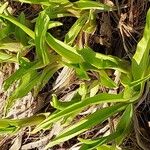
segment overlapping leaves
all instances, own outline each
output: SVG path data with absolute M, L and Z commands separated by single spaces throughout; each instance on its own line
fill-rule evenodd
M 16 19 L 9 14 L 4 14 L 5 4 L 0 9 L 0 19 L 4 25 L 0 39 L 8 38 L 10 30 L 10 23 L 14 25 L 16 30 L 11 33 L 11 34 L 15 35 L 16 39 L 23 45 L 29 47 L 35 46 L 36 52 L 36 56 L 32 62 L 26 58 L 24 53 L 20 50 L 18 54 L 12 54 L 6 53 L 4 48 L 7 48 L 7 51 L 11 52 L 9 47 L 6 41 L 5 45 L 0 44 L 0 62 L 14 62 L 19 64 L 20 68 L 11 76 L 6 80 L 4 86 L 6 90 L 15 82 L 18 81 L 18 86 L 16 89 L 8 99 L 6 104 L 5 111 L 7 112 L 16 100 L 21 98 L 34 89 L 36 94 L 40 91 L 57 70 L 66 65 L 75 69 L 78 76 L 83 79 L 90 80 L 87 71 L 97 71 L 102 79 L 96 82 L 96 87 L 99 87 L 100 81 L 102 85 L 111 88 L 116 88 L 118 85 L 110 79 L 104 70 L 106 69 L 117 70 L 121 73 L 121 81 L 125 90 L 117 94 L 100 93 L 96 94 L 98 91 L 97 89 L 92 93 L 79 96 L 74 103 L 70 102 L 64 107 L 59 108 L 59 100 L 55 99 L 53 106 L 60 109 L 47 117 L 37 118 L 36 117 L 26 118 L 23 120 L 0 119 L 0 133 L 13 133 L 22 127 L 30 125 L 38 125 L 33 132 L 36 132 L 42 129 L 48 129 L 55 122 L 61 119 L 63 120 L 67 117 L 74 117 L 78 115 L 78 113 L 95 104 L 106 103 L 114 103 L 113 106 L 98 110 L 71 126 L 65 128 L 60 135 L 55 138 L 45 147 L 48 148 L 72 138 L 78 135 L 100 123 L 101 123 L 111 116 L 119 112 L 124 111 L 119 123 L 118 124 L 115 132 L 107 136 L 93 140 L 81 140 L 81 142 L 85 144 L 80 148 L 84 150 L 97 148 L 100 149 L 102 144 L 106 144 L 114 139 L 118 146 L 125 136 L 130 127 L 133 113 L 133 104 L 129 104 L 139 99 L 142 94 L 146 82 L 150 77 L 149 59 L 150 41 L 149 30 L 150 32 L 150 9 L 148 12 L 143 38 L 138 44 L 136 52 L 132 59 L 131 66 L 128 62 L 113 56 L 109 56 L 94 52 L 90 47 L 83 47 L 79 49 L 76 45 L 76 39 L 80 33 L 86 32 L 91 33 L 95 30 L 95 16 L 96 14 L 94 10 L 105 11 L 111 11 L 116 9 L 92 0 L 86 1 L 82 0 L 72 3 L 67 0 L 56 1 L 42 0 L 39 1 L 35 0 L 17 0 L 26 3 L 41 4 L 44 10 L 40 11 L 38 18 L 35 18 L 36 23 L 34 31 L 27 26 L 25 22 L 25 17 L 22 13 L 18 19 Z M 63 17 L 68 16 L 78 17 L 77 21 L 73 25 L 66 35 L 64 42 L 59 40 L 52 36 L 52 34 L 47 31 L 48 29 L 63 24 L 50 20 L 56 18 Z M 85 29 L 88 25 L 92 25 L 92 28 Z M 28 122 L 31 124 L 26 124 L 25 121 Z

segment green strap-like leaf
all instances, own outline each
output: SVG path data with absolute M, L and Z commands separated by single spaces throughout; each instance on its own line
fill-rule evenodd
M 76 72 L 76 74 L 80 79 L 85 80 L 90 80 L 90 79 L 86 71 L 87 70 L 83 68 L 82 64 L 80 64 L 76 67 L 74 67 L 74 68 Z
M 73 14 L 72 14 L 68 11 L 67 11 L 65 7 L 61 5 L 58 7 L 58 5 L 54 6 L 51 6 L 46 8 L 45 10 L 48 15 L 50 18 L 50 19 L 61 18 L 62 17 L 73 16 Z
M 43 70 L 40 76 L 39 77 L 39 81 L 36 85 L 34 95 L 35 97 L 41 89 L 46 85 L 55 72 L 57 72 L 60 68 L 64 67 L 60 64 L 52 63 L 54 64 L 47 65 Z
M 83 14 L 74 24 L 69 31 L 65 36 L 65 43 L 70 44 L 68 45 L 72 45 L 75 39 L 85 24 L 88 18 L 88 15 L 87 14 Z
M 60 41 L 55 38 L 50 34 L 47 34 L 47 39 L 46 39 L 49 46 L 57 52 L 57 53 L 70 62 L 76 64 L 74 63 L 79 63 L 83 62 L 83 60 L 81 56 L 76 52 L 76 49 L 66 44 L 61 41 Z
M 48 29 L 54 28 L 60 26 L 64 25 L 60 22 L 58 21 L 49 21 Z
M 6 8 L 7 8 L 9 3 L 7 2 L 3 3 L 5 4 L 0 5 L 0 14 L 2 14 Z
M 96 15 L 95 11 L 91 9 L 89 13 L 88 20 L 85 25 L 84 24 L 83 31 L 84 31 L 89 34 L 93 34 L 95 32 L 97 24 L 96 19 Z
M 14 73 L 8 78 L 5 80 L 4 85 L 4 89 L 7 90 L 12 84 L 14 82 L 22 78 L 23 75 L 24 77 L 24 75 L 32 70 L 36 69 L 36 66 L 40 63 L 35 62 L 31 63 L 24 63 L 24 61 L 22 65 L 22 62 L 20 62 L 20 63 L 22 67 L 21 67 Z
M 39 81 L 39 73 L 38 73 L 35 71 L 31 71 L 29 72 L 23 76 L 22 77 L 22 78 L 19 85 L 8 99 L 7 99 L 5 107 L 5 112 L 6 114 L 8 110 L 18 98 L 21 98 L 29 93 L 33 88 Z
M 138 95 L 135 95 L 135 96 L 131 98 L 123 99 L 123 95 L 122 93 L 115 95 L 116 94 L 100 93 L 102 94 L 97 94 L 97 95 L 93 97 L 87 98 L 75 104 L 74 104 L 67 108 L 57 113 L 53 114 L 47 118 L 47 119 L 38 126 L 37 126 L 33 132 L 36 132 L 43 128 L 45 128 L 45 126 L 47 126 L 60 119 L 66 116 L 73 114 L 74 112 L 83 110 L 83 108 L 85 108 L 90 105 L 95 104 L 97 104 L 105 102 L 126 102 L 130 100 L 132 100 L 132 101 L 136 99 L 137 100 Z
M 46 34 L 49 24 L 50 19 L 47 14 L 43 11 L 39 14 L 37 21 L 36 20 L 35 31 L 35 39 L 36 51 L 38 59 L 43 61 L 43 64 L 47 64 L 49 63 L 48 48 L 46 46 Z
M 27 118 L 19 119 L 0 119 L 0 135 L 7 134 L 14 134 L 20 129 L 24 127 L 37 125 L 38 124 L 46 118 L 47 117 L 43 114 L 38 114 L 40 115 L 35 115 Z
M 80 139 L 80 140 L 82 143 L 86 143 L 79 149 L 82 150 L 94 150 L 92 149 L 96 148 L 101 145 L 106 144 L 107 144 L 112 141 L 116 140 L 117 144 L 119 145 L 122 140 L 127 136 L 124 136 L 128 133 L 127 131 L 130 126 L 132 120 L 133 114 L 133 108 L 132 104 L 129 104 L 123 114 L 118 124 L 115 132 L 105 137 L 103 137 L 91 140 L 86 140 Z
M 11 22 L 20 28 L 27 34 L 32 38 L 35 39 L 35 36 L 33 31 L 24 25 L 20 23 L 14 18 L 11 16 L 6 16 L 2 14 L 0 14 L 0 18 L 1 17 Z
M 112 56 L 110 56 L 94 52 L 93 50 L 87 47 L 87 48 L 82 49 L 79 51 L 78 52 L 83 58 L 85 61 L 86 62 L 90 64 L 99 69 L 113 69 L 118 70 L 127 74 L 129 74 L 129 69 L 131 68 L 127 68 L 128 64 L 127 66 L 128 62 L 122 60 L 116 57 Z
M 23 45 L 19 42 L 13 41 L 10 39 L 4 39 L 6 40 L 1 40 L 0 43 L 0 50 L 5 50 L 5 49 L 11 52 L 18 53 L 16 52 L 21 52 L 22 48 L 23 50 Z
M 99 71 L 100 75 L 100 80 L 102 85 L 110 88 L 117 88 L 117 84 L 110 78 L 104 70 L 100 70 L 102 71 Z
M 56 95 L 53 94 L 52 96 L 52 100 L 51 105 L 55 108 L 59 110 L 62 110 L 80 101 L 81 97 L 77 94 L 76 93 L 75 99 L 74 97 L 71 101 L 67 102 L 63 102 L 58 100 Z
M 69 1 L 67 0 L 15 0 L 13 1 L 18 1 L 24 3 L 37 4 L 46 5 L 44 6 L 49 6 L 56 3 L 57 4 L 66 3 Z
M 18 41 L 20 41 L 23 45 L 27 45 L 28 43 L 27 34 L 21 29 L 17 26 L 15 28 L 15 35 Z M 23 12 L 19 15 L 18 19 L 21 24 L 26 25 L 26 20 L 25 15 Z
M 126 108 L 126 104 L 117 104 L 117 105 L 109 107 L 99 110 L 85 118 L 85 119 L 80 120 L 79 122 L 67 128 L 57 137 L 49 143 L 46 147 L 47 148 L 53 147 L 54 146 L 60 143 L 68 140 L 78 135 L 91 128 L 92 127 L 93 127 L 99 123 L 100 123 L 104 121 L 109 117 L 116 113 L 121 111 Z
M 99 2 L 90 1 L 82 0 L 83 1 L 78 1 L 74 3 L 74 6 L 77 8 L 85 10 L 88 9 L 97 9 L 103 11 L 109 11 L 113 9 L 109 6 L 105 4 L 103 4 Z
M 106 145 L 105 144 L 96 148 L 98 149 L 96 150 L 118 150 L 120 149 L 116 149 L 114 146 Z
M 2 52 L 0 52 L 0 63 L 4 62 L 17 63 L 18 63 L 18 61 L 15 55 L 10 55 L 6 53 Z
M 13 1 L 18 1 L 24 3 L 35 4 L 39 4 L 49 6 L 50 5 L 49 0 L 15 0 Z
M 118 124 L 117 125 L 116 131 L 120 136 L 117 137 L 116 140 L 115 139 L 117 145 L 120 145 L 129 132 L 128 131 L 128 130 L 130 127 L 132 121 L 133 115 L 133 104 L 130 104 L 126 109 L 121 118 Z
M 149 63 L 149 59 L 150 45 L 150 33 L 149 35 L 150 31 L 150 8 L 147 13 L 146 21 L 146 25 L 144 31 L 143 37 L 138 44 L 137 47 L 135 55 L 133 56 L 132 63 L 132 70 L 133 78 L 134 80 L 138 80 L 144 77 Z

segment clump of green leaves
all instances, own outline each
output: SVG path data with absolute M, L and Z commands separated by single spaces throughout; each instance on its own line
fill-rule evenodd
M 123 112 L 122 116 L 119 121 L 115 131 L 108 136 L 90 140 L 82 139 L 78 139 L 82 144 L 80 149 L 85 150 L 107 148 L 107 143 L 114 141 L 116 145 L 119 145 L 129 131 L 131 126 L 133 114 L 133 105 L 142 95 L 146 83 L 150 77 L 149 57 L 150 43 L 150 38 L 149 34 L 150 30 L 150 9 L 147 14 L 146 24 L 143 37 L 139 43 L 138 43 L 136 52 L 131 61 L 131 63 L 113 56 L 106 55 L 95 52 L 85 44 L 86 45 L 78 45 L 76 40 L 80 35 L 82 33 L 92 34 L 95 30 L 96 26 L 96 15 L 101 11 L 112 11 L 117 9 L 98 2 L 90 0 L 88 1 L 82 0 L 75 2 L 71 2 L 67 0 L 55 1 L 57 0 L 18 0 L 23 3 L 40 4 L 43 8 L 38 17 L 34 19 L 35 23 L 34 29 L 31 27 L 33 26 L 32 22 L 26 19 L 22 12 L 18 18 L 14 18 L 6 9 L 7 7 L 7 3 L 0 6 L 0 29 L 1 33 L 0 38 L 0 63 L 5 62 L 18 63 L 20 68 L 5 81 L 4 86 L 6 91 L 15 81 L 19 82 L 18 86 L 11 96 L 7 99 L 5 107 L 5 115 L 16 101 L 28 94 L 31 90 L 35 89 L 35 97 L 53 75 L 57 71 L 65 66 L 72 68 L 76 71 L 76 75 L 82 80 L 91 80 L 87 72 L 90 71 L 96 71 L 99 75 L 100 79 L 91 84 L 93 86 L 86 87 L 82 86 L 77 90 L 77 94 L 72 98 L 71 102 L 60 102 L 54 94 L 53 96 L 51 105 L 57 109 L 54 113 L 45 117 L 34 116 L 30 118 L 26 118 L 21 120 L 1 119 L 0 122 L 0 133 L 14 133 L 23 127 L 31 125 L 37 125 L 33 131 L 34 133 L 40 130 L 45 130 L 49 129 L 53 123 L 61 119 L 64 126 L 64 130 L 48 144 L 46 148 L 48 148 L 77 136 L 109 118 L 110 117 L 120 112 Z M 65 36 L 64 41 L 61 41 L 52 36 L 48 29 L 62 25 L 62 23 L 57 21 L 53 21 L 53 19 L 67 16 L 76 17 L 76 21 Z M 119 86 L 108 76 L 105 69 L 118 70 L 121 74 L 121 83 L 125 89 L 117 94 L 99 93 L 97 94 L 99 85 L 101 84 L 108 88 L 115 88 Z M 114 105 L 99 110 L 78 121 L 78 122 L 71 126 L 65 125 L 67 117 L 71 121 L 83 110 L 90 106 L 103 103 L 111 103 Z M 35 49 L 35 59 L 31 61 L 24 56 L 34 47 Z M 15 36 L 12 40 L 10 35 Z M 90 94 L 86 91 L 91 90 Z M 28 124 L 25 123 L 27 120 Z M 113 145 L 112 148 L 116 146 Z

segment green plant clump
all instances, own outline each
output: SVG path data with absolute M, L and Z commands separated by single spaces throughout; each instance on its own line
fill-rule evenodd
M 82 81 L 91 81 L 93 87 L 90 94 L 89 93 L 91 87 L 83 84 L 77 89 L 77 93 L 70 102 L 60 102 L 55 94 L 52 95 L 51 106 L 57 109 L 53 114 L 39 114 L 28 118 L 18 119 L 12 119 L 4 118 L 0 119 L 0 134 L 15 134 L 22 128 L 29 126 L 34 126 L 33 134 L 41 130 L 49 130 L 55 122 L 61 120 L 61 123 L 64 128 L 63 131 L 49 142 L 45 149 L 47 149 L 75 137 L 101 123 L 102 123 L 110 117 L 119 113 L 122 114 L 114 132 L 107 136 L 94 139 L 78 139 L 81 144 L 80 150 L 105 149 L 114 149 L 121 144 L 123 140 L 130 131 L 132 123 L 134 104 L 137 103 L 142 96 L 144 92 L 145 85 L 148 85 L 150 76 L 149 54 L 150 46 L 150 9 L 147 13 L 146 23 L 142 39 L 138 42 L 135 54 L 130 62 L 111 55 L 106 55 L 93 51 L 88 45 L 88 43 L 83 44 L 78 41 L 83 33 L 87 36 L 95 32 L 97 24 L 96 23 L 96 17 L 98 13 L 112 11 L 116 11 L 117 7 L 111 7 L 96 1 L 90 0 L 80 0 L 75 2 L 71 2 L 67 0 L 17 0 L 22 3 L 37 4 L 41 5 L 41 10 L 36 18 L 31 21 L 27 20 L 24 13 L 20 13 L 19 17 L 15 17 L 7 10 L 8 6 L 7 2 L 0 5 L 0 63 L 15 63 L 19 64 L 19 69 L 4 81 L 4 89 L 7 90 L 17 81 L 19 85 L 17 87 L 6 101 L 4 111 L 5 116 L 16 101 L 27 95 L 30 91 L 34 91 L 34 96 L 36 96 L 58 70 L 67 66 L 75 71 L 77 77 Z M 63 25 L 62 23 L 56 20 L 59 18 L 64 18 L 66 17 L 71 17 L 76 18 L 75 22 L 66 34 L 63 40 L 59 40 L 53 36 L 50 29 Z M 121 85 L 116 84 L 108 75 L 107 70 L 111 70 L 120 72 L 120 83 L 123 88 L 124 89 L 117 94 L 103 93 L 97 92 L 100 84 L 107 88 L 117 88 Z M 78 114 L 90 106 L 103 103 L 108 103 L 112 105 L 103 109 L 99 109 L 83 118 L 72 125 L 69 125 Z M 92 81 L 88 73 L 91 71 L 98 73 L 100 78 L 95 81 Z M 35 49 L 35 57 L 32 61 L 27 58 L 26 55 L 31 49 Z M 107 144 L 113 141 L 114 144 L 108 146 Z M 12 40 L 12 34 L 14 38 Z

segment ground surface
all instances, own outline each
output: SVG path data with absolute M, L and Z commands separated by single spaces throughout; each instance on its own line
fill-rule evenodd
M 145 23 L 145 17 L 150 4 L 145 0 L 101 0 L 101 2 L 112 5 L 118 5 L 118 11 L 101 13 L 97 17 L 97 28 L 93 35 L 90 35 L 88 43 L 93 50 L 100 53 L 114 55 L 127 60 L 131 59 L 135 51 L 137 43 L 141 39 Z M 9 113 L 7 117 L 20 118 L 28 117 L 41 112 L 54 111 L 50 105 L 49 100 L 53 91 L 59 95 L 59 98 L 64 98 L 68 93 L 68 95 L 78 87 L 80 82 L 74 74 L 73 70 L 68 70 L 65 68 L 54 75 L 54 76 L 48 83 L 40 92 L 37 97 L 33 97 L 32 93 L 30 93 L 17 103 Z M 31 127 L 22 130 L 18 135 L 1 137 L 0 146 L 0 150 L 6 150 L 33 149 L 42 150 L 43 148 L 50 139 L 59 132 L 58 130 L 60 127 L 59 123 L 56 123 L 52 130 L 44 132 L 40 132 L 34 135 L 30 135 Z M 136 118 L 140 121 L 132 132 L 124 141 L 122 145 L 123 149 L 130 150 L 138 150 L 142 149 L 138 144 L 144 145 L 145 150 L 150 149 L 150 142 L 149 125 L 148 123 L 150 119 L 149 117 L 150 113 L 149 107 L 150 107 L 149 93 L 147 92 L 139 105 L 135 110 Z M 2 84 L 4 80 L 14 72 L 18 68 L 17 64 L 4 63 L 0 65 L 0 114 L 3 114 L 3 105 L 5 100 L 9 95 L 14 88 L 15 90 L 16 84 L 12 87 L 11 91 L 4 92 L 2 88 Z M 9 0 L 9 4 L 13 11 L 14 16 L 17 16 L 23 11 L 28 19 L 31 20 L 37 15 L 41 8 L 37 5 L 22 4 L 17 2 L 13 2 Z M 54 36 L 62 40 L 64 38 L 63 36 L 69 29 L 75 21 L 75 18 L 65 18 L 60 20 L 65 24 L 61 27 L 55 28 L 51 31 Z M 105 122 L 101 125 L 99 125 L 87 132 L 80 136 L 85 137 L 95 137 L 102 134 L 106 134 L 107 135 L 110 131 L 109 123 Z M 74 149 L 78 147 L 76 144 L 78 139 L 74 138 L 58 146 L 53 148 L 53 150 L 61 150 Z M 28 58 L 32 59 L 34 56 L 34 49 L 28 54 Z M 91 73 L 92 78 L 96 78 L 96 74 Z M 104 89 L 101 87 L 101 91 L 110 89 Z M 89 111 L 93 110 L 95 108 L 91 108 Z M 135 135 L 135 133 L 138 133 L 138 137 Z M 102 106 L 93 106 L 96 107 L 104 107 Z M 89 113 L 86 111 L 85 115 Z M 113 117 L 113 123 L 115 120 Z M 135 129 L 141 129 L 139 131 Z

